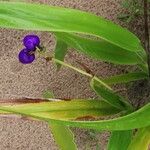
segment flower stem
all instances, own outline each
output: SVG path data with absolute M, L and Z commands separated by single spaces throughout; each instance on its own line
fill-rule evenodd
M 53 57 L 49 54 L 50 55 L 41 52 L 40 49 L 38 49 L 40 53 L 40 55 L 46 59 L 49 58 L 48 60 L 52 60 L 52 61 L 61 65 L 72 69 L 78 72 L 91 78 L 94 76 L 89 73 L 87 73 L 87 72 L 73 66 L 69 64 L 64 62 L 64 61 L 59 60 Z
M 79 73 L 91 78 L 93 78 L 97 81 L 102 85 L 109 89 L 110 90 L 111 90 L 113 89 L 104 82 L 102 81 L 104 80 L 100 79 L 97 77 L 87 72 L 73 66 L 69 64 L 64 62 L 64 61 L 59 60 L 53 57 L 50 56 L 52 55 L 47 56 L 49 55 L 45 55 L 45 51 L 44 53 L 41 53 L 40 51 L 39 49 L 40 55 L 47 59 L 48 57 L 49 59 L 47 60 L 51 60 L 56 63 L 61 64 L 63 66 L 67 67 L 76 71 L 79 72 Z
M 74 70 L 82 74 L 87 76 L 88 77 L 93 78 L 101 84 L 110 90 L 111 90 L 113 89 L 104 82 L 103 81 L 103 80 L 98 78 L 98 77 L 92 75 L 84 71 L 69 64 L 59 60 L 55 58 L 52 58 L 52 62 L 53 61 L 56 63 L 58 63 L 64 66 Z
M 84 71 L 69 64 L 54 58 L 51 59 L 56 63 L 58 63 L 64 66 L 72 69 L 82 74 L 92 78 L 93 76 L 90 74 Z

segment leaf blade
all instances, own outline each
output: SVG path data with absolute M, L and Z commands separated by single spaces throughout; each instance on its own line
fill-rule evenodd
M 130 114 L 126 115 L 122 117 L 120 117 L 113 119 L 107 120 L 95 121 L 89 122 L 91 121 L 74 121 L 56 120 L 50 120 L 53 122 L 57 122 L 61 124 L 67 125 L 71 127 L 76 127 L 88 129 L 103 130 L 115 131 L 124 130 L 129 130 L 133 129 L 146 127 L 150 125 L 150 104 L 147 104 L 147 105 L 140 109 Z
M 143 128 L 138 130 L 136 134 L 128 148 L 128 150 L 136 150 L 134 149 L 138 150 L 141 150 L 142 147 L 142 150 L 148 150 L 148 149 L 150 142 L 150 127 L 146 127 L 148 128 Z
M 71 150 L 77 150 L 77 147 L 74 141 L 75 141 L 74 139 L 74 135 L 70 129 L 69 128 L 69 127 L 61 125 L 54 123 L 49 123 L 49 127 L 50 127 L 52 133 L 55 140 L 55 141 L 60 148 L 62 150 L 68 150 L 68 147 Z M 55 97 L 53 93 L 49 91 L 45 91 L 47 92 L 43 93 L 43 98 L 53 98 Z
M 104 19 L 100 17 L 98 17 L 89 13 L 79 11 L 71 9 L 60 8 L 54 7 L 50 7 L 45 5 L 33 4 L 26 3 L 10 2 L 0 2 L 0 26 L 3 27 L 20 29 L 33 30 L 49 31 L 60 32 L 64 32 L 81 33 L 89 35 L 93 35 L 111 43 L 118 46 L 130 51 L 141 51 L 140 45 L 141 47 L 140 41 L 134 34 L 130 32 L 126 29 L 120 27 L 120 26 L 116 25 L 110 21 Z M 127 38 L 131 42 L 125 42 Z
M 118 75 L 113 76 L 103 79 L 103 81 L 109 85 L 114 84 L 126 83 L 134 81 L 143 79 L 147 79 L 148 77 L 149 76 L 145 73 L 141 72 L 134 72 L 130 73 Z
M 20 114 L 25 115 L 38 119 L 49 122 L 54 123 L 58 123 L 62 125 L 66 125 L 70 127 L 76 127 L 88 129 L 101 130 L 117 131 L 122 130 L 128 130 L 142 128 L 146 127 L 150 125 L 150 104 L 148 104 L 146 105 L 140 109 L 130 114 L 120 117 L 114 119 L 95 121 L 74 121 L 57 119 L 53 119 L 47 118 L 43 116 L 43 117 L 36 115 L 31 115 L 30 113 L 17 111 L 15 109 L 11 109 L 8 107 L 0 106 L 0 110 L 2 111 L 6 111 L 12 113 Z
M 114 131 L 111 133 L 111 137 L 110 137 L 108 145 L 107 150 L 119 150 L 119 149 L 123 150 L 127 150 L 128 147 L 131 141 L 132 135 L 132 130 L 128 130 L 126 131 Z
M 71 130 L 66 126 L 61 125 L 54 123 L 49 123 L 51 131 L 52 131 L 54 138 L 61 150 L 69 150 L 67 149 L 72 150 L 77 150 L 77 147 L 75 143 L 74 142 L 74 136 Z
M 72 100 L 70 101 L 64 101 L 46 102 L 37 103 L 21 104 L 16 104 L 12 105 L 8 104 L 9 105 L 1 104 L 0 105 L 0 106 L 4 106 L 4 107 L 9 109 L 10 110 L 15 110 L 15 111 L 29 114 L 41 116 L 44 116 L 48 118 L 55 119 L 67 119 L 65 120 L 71 119 L 75 119 L 77 118 L 89 116 L 94 117 L 107 116 L 115 114 L 120 112 L 121 111 L 113 107 L 107 103 L 103 101 L 95 100 Z M 1 113 L 6 113 L 2 111 Z
M 48 90 L 45 90 L 42 95 L 43 97 L 43 98 L 47 99 L 51 98 L 55 98 L 55 96 L 53 92 Z
M 113 91 L 113 90 L 106 86 L 104 85 L 108 85 L 104 82 L 104 84 L 100 84 L 102 83 L 98 81 L 100 80 L 97 80 L 97 77 L 93 77 L 90 83 L 91 88 L 96 92 L 96 94 L 104 99 L 104 101 L 108 102 L 108 103 L 114 107 L 115 107 L 121 110 L 128 110 L 132 111 L 133 109 L 133 108 L 124 98 Z
M 55 56 L 54 57 L 59 60 L 62 61 L 64 61 L 64 58 L 67 52 L 67 44 L 63 42 L 63 41 L 58 38 L 57 37 L 57 41 L 55 49 Z M 58 71 L 61 67 L 61 65 L 57 63 L 56 62 L 57 67 L 57 69 Z
M 144 55 L 140 58 L 138 54 L 133 52 L 127 51 L 114 45 L 108 43 L 108 42 L 101 40 L 93 40 L 79 36 L 74 34 L 60 33 L 55 33 L 55 35 L 62 39 L 65 42 L 71 47 L 76 49 L 80 52 L 84 53 L 93 58 L 100 60 L 106 61 L 111 63 L 120 64 L 124 64 L 133 65 L 143 63 L 143 60 L 140 59 L 143 58 L 146 55 L 144 51 L 143 54 Z

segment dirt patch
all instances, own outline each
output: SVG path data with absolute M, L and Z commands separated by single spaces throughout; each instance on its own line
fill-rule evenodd
M 149 102 L 150 102 L 150 85 L 149 81 L 145 80 L 140 80 L 142 81 L 138 81 L 131 84 L 126 88 L 128 89 L 127 92 L 128 96 L 133 106 L 135 106 L 136 109 L 137 107 L 137 109 L 143 106 Z

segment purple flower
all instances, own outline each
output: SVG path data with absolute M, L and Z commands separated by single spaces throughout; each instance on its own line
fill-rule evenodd
M 25 48 L 26 49 L 21 50 L 18 56 L 20 62 L 24 64 L 28 64 L 32 63 L 35 59 L 35 55 L 31 53 L 34 51 L 29 51 L 29 50 Z
M 38 36 L 36 35 L 28 35 L 24 37 L 23 42 L 24 46 L 29 50 L 35 51 L 37 46 L 39 46 L 40 42 L 40 40 Z

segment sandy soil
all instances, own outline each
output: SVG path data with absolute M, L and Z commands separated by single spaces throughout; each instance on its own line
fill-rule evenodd
M 47 66 L 45 60 L 38 58 L 33 64 L 29 65 L 23 65 L 19 63 L 18 64 L 17 55 L 19 51 L 23 47 L 21 41 L 24 35 L 28 33 L 37 33 L 40 37 L 42 39 L 42 43 L 52 51 L 55 45 L 55 41 L 50 33 L 42 32 L 31 32 L 0 29 L 0 45 L 1 49 L 0 54 L 0 98 L 20 98 L 28 96 L 29 97 L 42 97 L 43 90 L 49 90 L 53 91 L 56 97 L 75 98 L 92 98 L 96 95 L 90 90 L 88 80 L 87 78 L 71 70 L 64 68 L 63 67 L 59 73 L 57 73 L 54 64 L 49 63 Z M 48 127 L 46 123 L 34 121 L 30 121 L 18 118 L 0 117 L 0 150 L 56 150 L 57 148 L 53 140 Z M 34 0 L 28 2 L 38 2 L 47 4 L 52 5 L 63 6 L 88 11 L 112 20 L 117 23 L 121 23 L 116 19 L 117 14 L 122 11 L 119 7 L 119 0 L 51 0 Z M 100 76 L 107 76 L 114 74 L 118 74 L 125 69 L 120 66 L 116 67 L 106 63 L 94 61 L 87 57 L 74 51 L 70 50 L 65 60 L 77 66 L 74 59 L 69 58 L 70 53 L 74 58 L 79 60 L 84 63 L 96 74 Z M 91 137 L 88 131 L 79 130 L 75 129 L 75 132 L 79 150 L 84 150 L 88 148 L 94 150 L 96 149 L 97 142 L 100 144 L 102 149 L 105 149 L 105 145 L 108 134 L 98 134 L 98 141 Z M 140 29 L 140 34 L 138 31 L 137 33 L 141 38 L 143 34 L 140 23 L 136 23 L 136 27 L 135 25 L 128 28 L 136 31 Z

